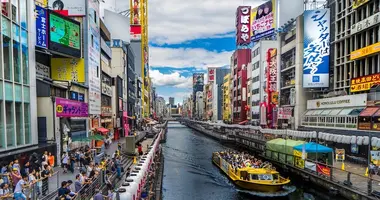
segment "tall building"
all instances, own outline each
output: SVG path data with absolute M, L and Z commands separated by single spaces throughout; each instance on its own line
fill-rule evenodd
M 160 117 L 164 117 L 166 113 L 166 103 L 164 98 L 160 96 L 159 95 L 156 99 L 155 107 L 154 109 L 156 113 L 157 116 Z
M 228 74 L 224 76 L 222 92 L 223 93 L 222 100 L 222 120 L 225 122 L 231 122 L 232 117 L 231 114 L 232 107 L 231 106 L 231 96 L 230 94 L 231 76 L 229 72 Z
M 204 82 L 204 73 L 194 73 L 193 76 L 193 102 L 195 105 L 196 101 L 196 93 L 200 91 L 201 92 L 203 92 Z M 195 107 L 197 106 L 194 106 L 192 111 L 193 115 L 194 117 L 196 112 Z
M 170 103 L 173 107 L 175 104 L 174 101 L 175 103 L 175 98 L 173 97 L 169 97 L 169 105 Z
M 202 91 L 200 91 L 196 92 L 195 103 L 195 115 L 194 113 L 193 117 L 199 120 L 202 120 L 204 115 L 204 103 L 203 88 Z
M 248 64 L 251 60 L 251 49 L 237 49 L 233 54 L 231 58 L 231 62 L 230 66 L 231 72 L 231 79 L 232 85 L 231 89 L 232 103 L 232 119 L 234 123 L 239 123 L 247 120 L 247 114 L 248 110 L 246 109 L 247 103 L 247 68 Z
M 208 110 L 209 118 L 214 121 L 221 120 L 222 120 L 222 104 L 223 94 L 222 90 L 224 81 L 224 76 L 230 72 L 230 68 L 208 68 L 208 75 L 207 98 L 208 102 L 206 110 L 207 109 Z
M 34 13 L 34 4 L 26 1 L 20 1 L 21 4 L 15 5 L 15 1 L 2 2 L 2 30 L 0 34 L 1 39 L 2 54 L 0 54 L 0 65 L 4 72 L 0 74 L 0 86 L 1 90 L 0 95 L 0 103 L 1 107 L 0 118 L 0 148 L 1 156 L 14 154 L 18 149 L 26 147 L 38 147 L 37 114 L 36 89 L 36 79 L 35 44 L 36 33 L 35 26 L 35 20 L 29 13 Z M 17 30 L 18 34 L 12 33 L 12 30 Z M 49 140 L 55 138 L 49 137 Z M 27 39 L 30 35 L 30 40 Z
M 265 102 L 267 95 L 265 88 L 266 88 L 267 77 L 265 76 L 265 72 L 268 66 L 266 61 L 267 53 L 269 49 L 277 47 L 277 41 L 265 40 L 261 40 L 256 43 L 252 48 L 251 54 L 252 60 L 248 67 L 248 92 L 247 92 L 250 112 L 249 114 L 252 124 L 256 125 L 260 125 L 260 107 L 261 103 Z

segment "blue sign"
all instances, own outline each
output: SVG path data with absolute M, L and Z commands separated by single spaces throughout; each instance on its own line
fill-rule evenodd
M 71 91 L 70 94 L 70 99 L 73 100 L 78 100 L 78 92 L 75 92 Z
M 48 33 L 47 20 L 48 20 L 47 15 L 47 10 L 44 8 L 37 5 L 35 5 L 36 13 L 37 13 L 36 20 L 36 46 L 43 48 L 48 48 L 48 36 L 47 31 Z
M 80 93 L 78 93 L 78 101 L 84 102 L 84 94 Z
M 122 47 L 122 41 L 118 39 L 114 39 L 113 41 L 112 39 L 113 44 L 112 47 Z
M 303 88 L 322 88 L 329 87 L 329 69 L 330 47 L 330 9 L 321 9 L 319 10 L 306 10 L 304 13 L 304 43 L 303 66 Z

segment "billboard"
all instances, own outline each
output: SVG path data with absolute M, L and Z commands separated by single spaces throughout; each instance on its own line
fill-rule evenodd
M 51 58 L 51 69 L 52 79 L 55 80 L 68 81 L 72 81 L 80 83 L 84 83 L 85 81 L 85 64 L 84 59 L 72 58 Z
M 48 25 L 47 27 L 48 19 L 47 10 L 41 6 L 35 5 L 36 15 L 37 13 L 36 20 L 36 46 L 40 47 L 41 48 L 48 48 Z
M 214 82 L 215 78 L 215 68 L 208 68 L 208 83 L 213 82 Z
M 371 0 L 352 0 L 352 9 L 355 9 L 369 2 Z
M 53 11 L 49 11 L 49 49 L 58 52 L 73 56 L 74 57 L 81 57 L 81 28 L 80 23 L 72 19 L 63 16 Z
M 329 86 L 329 72 L 330 38 L 330 9 L 321 9 L 319 10 L 306 10 L 304 13 L 304 42 L 303 65 L 303 88 L 320 88 Z
M 380 83 L 380 73 L 376 73 L 378 74 L 373 74 L 360 77 L 354 78 L 351 79 L 351 83 L 350 92 L 359 92 L 366 91 L 370 90 L 373 85 L 379 85 Z
M 266 37 L 272 36 L 275 32 L 276 26 L 276 6 L 277 1 L 276 0 L 272 0 L 263 4 L 258 7 L 252 9 L 251 14 L 251 40 L 256 41 Z
M 193 87 L 197 85 L 204 85 L 204 74 L 202 73 L 194 73 L 193 76 Z
M 355 60 L 367 56 L 380 52 L 380 42 L 377 42 L 377 43 L 367 46 L 357 50 L 351 52 L 350 55 L 350 60 Z
M 133 10 L 132 8 L 130 12 L 132 19 L 131 25 L 139 25 L 141 24 L 140 19 L 140 0 L 133 0 Z
M 132 41 L 140 41 L 141 39 L 141 25 L 130 25 L 130 36 L 131 34 L 130 39 Z
M 99 15 L 93 14 L 94 12 L 99 14 L 99 1 L 88 0 L 88 9 L 89 17 L 87 18 L 88 22 L 88 28 L 87 26 L 88 34 L 88 38 L 87 40 L 89 44 L 87 51 L 88 52 L 87 59 L 88 76 L 89 92 L 89 114 L 96 115 L 101 115 L 101 84 L 100 75 L 101 71 L 100 66 L 100 23 Z
M 251 32 L 251 28 L 250 26 L 251 22 L 250 17 L 251 19 L 251 7 L 249 6 L 240 6 L 237 8 L 236 17 L 236 44 L 239 49 L 242 46 L 249 46 L 251 42 L 250 34 Z
M 61 14 L 61 15 L 68 16 L 84 16 L 86 15 L 85 8 L 85 0 L 50 0 L 48 1 L 49 9 Z

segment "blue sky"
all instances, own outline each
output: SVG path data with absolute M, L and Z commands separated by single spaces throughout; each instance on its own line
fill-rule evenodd
M 148 26 L 149 40 L 149 53 L 150 75 L 157 90 L 158 95 L 164 97 L 167 101 L 169 97 L 175 97 L 176 103 L 182 103 L 184 97 L 191 95 L 192 81 L 192 74 L 195 72 L 206 72 L 207 67 L 220 67 L 229 65 L 231 56 L 235 48 L 235 16 L 236 8 L 241 5 L 257 6 L 268 0 L 195 0 L 189 1 L 167 0 L 149 0 Z M 119 12 L 129 8 L 128 1 L 122 0 L 105 0 L 102 6 L 107 9 L 113 10 Z

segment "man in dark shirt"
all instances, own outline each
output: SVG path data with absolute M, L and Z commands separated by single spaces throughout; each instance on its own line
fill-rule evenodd
M 67 183 L 66 181 L 62 181 L 61 184 L 61 186 L 58 190 L 58 196 L 66 195 L 67 191 L 71 192 L 70 191 L 68 188 L 67 190 Z
M 50 174 L 51 169 L 49 165 L 46 165 L 45 164 L 44 169 L 41 173 L 41 178 L 43 178 L 42 183 L 42 194 L 45 196 L 46 195 L 48 191 L 48 187 L 49 185 L 48 180 L 51 175 Z

